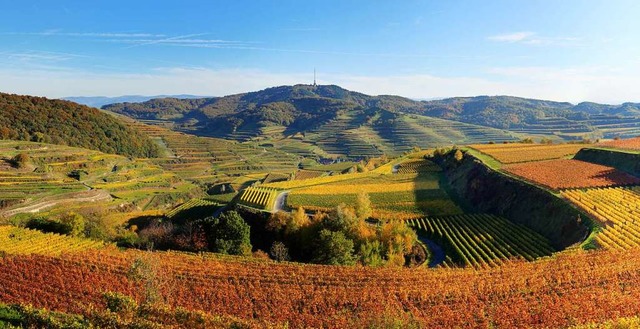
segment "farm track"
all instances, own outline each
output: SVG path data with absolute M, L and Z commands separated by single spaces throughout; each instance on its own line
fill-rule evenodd
M 96 202 L 100 201 L 111 200 L 111 195 L 105 190 L 91 190 L 79 192 L 71 193 L 59 196 L 43 198 L 42 200 L 28 205 L 2 212 L 0 212 L 0 217 L 9 217 L 21 213 L 36 213 L 44 209 L 65 203 L 86 202 Z

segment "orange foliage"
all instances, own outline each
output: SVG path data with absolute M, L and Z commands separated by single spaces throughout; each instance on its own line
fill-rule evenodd
M 517 175 L 541 185 L 554 189 L 618 186 L 623 185 L 640 184 L 640 179 L 610 167 L 571 159 L 561 159 L 555 160 L 530 163 L 515 164 L 502 167 L 505 171 Z
M 380 316 L 403 317 L 408 311 L 423 327 L 440 328 L 448 327 L 555 328 L 640 314 L 640 272 L 637 265 L 640 261 L 638 250 L 621 253 L 610 251 L 563 253 L 554 258 L 531 263 L 515 262 L 496 268 L 478 271 L 470 269 L 445 269 L 439 270 L 348 267 L 284 264 L 240 258 L 212 258 L 165 253 L 159 257 L 159 267 L 172 281 L 161 293 L 170 295 L 168 302 L 173 306 L 182 306 L 192 310 L 204 310 L 212 314 L 231 315 L 246 319 L 258 318 L 273 322 L 289 322 L 291 327 L 353 327 L 355 321 L 366 321 Z M 140 256 L 141 252 L 95 251 L 89 253 L 54 257 L 37 255 L 0 257 L 0 300 L 6 303 L 28 303 L 53 310 L 83 312 L 89 303 L 104 308 L 103 291 L 115 291 L 133 296 L 139 300 L 143 294 L 143 288 L 126 276 L 134 260 Z

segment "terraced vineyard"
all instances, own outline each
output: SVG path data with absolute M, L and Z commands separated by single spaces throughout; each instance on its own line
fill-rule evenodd
M 463 211 L 452 201 L 445 191 L 441 189 L 439 183 L 440 177 L 438 173 L 428 172 L 424 173 L 386 175 L 377 173 L 349 174 L 323 177 L 300 181 L 310 184 L 288 185 L 297 187 L 289 193 L 287 200 L 287 206 L 294 209 L 301 206 L 309 210 L 327 210 L 342 203 L 349 204 L 355 204 L 358 193 L 362 191 L 367 193 L 372 203 L 374 217 L 384 219 L 404 219 L 422 217 L 426 214 L 433 215 L 442 215 L 459 214 Z
M 272 210 L 276 200 L 277 195 L 280 193 L 280 190 L 278 189 L 266 187 L 249 187 L 243 191 L 240 197 L 240 204 L 261 209 L 268 210 Z
M 102 248 L 105 246 L 103 242 L 50 233 L 45 233 L 35 230 L 26 229 L 10 226 L 0 226 L 0 251 L 9 254 L 35 254 L 55 256 L 65 253 L 70 253 Z
M 129 119 L 127 124 L 142 131 L 157 141 L 165 150 L 165 157 L 151 160 L 154 163 L 160 165 L 163 169 L 175 173 L 182 178 L 187 180 L 207 183 L 231 182 L 236 189 L 240 189 L 244 180 L 236 181 L 237 177 L 259 173 L 266 175 L 266 173 L 290 173 L 296 169 L 299 161 L 299 155 L 286 153 L 271 147 L 262 147 L 249 143 L 241 143 L 217 138 L 201 137 L 177 132 L 161 127 L 147 124 Z
M 581 208 L 602 223 L 603 229 L 594 237 L 598 244 L 607 249 L 628 249 L 640 247 L 640 187 L 612 187 L 610 188 L 600 188 L 581 190 L 567 190 L 562 192 L 563 196 Z
M 591 187 L 601 187 L 640 184 L 640 178 L 635 177 L 614 168 L 582 161 L 570 159 L 555 160 L 526 163 L 514 164 L 506 166 L 503 169 L 508 172 L 524 178 L 528 180 L 552 189 L 582 188 Z
M 458 260 L 464 265 L 478 268 L 499 265 L 513 258 L 522 258 L 531 261 L 541 257 L 549 256 L 555 251 L 545 238 L 523 226 L 515 224 L 503 218 L 495 216 L 482 214 L 469 214 L 443 217 L 432 217 L 410 220 L 408 223 L 437 241 L 441 241 L 455 253 L 454 258 Z
M 609 147 L 621 149 L 632 150 L 636 151 L 640 150 L 640 137 L 635 137 L 637 138 L 622 139 L 604 142 L 597 144 L 599 146 L 605 147 Z
M 434 172 L 441 171 L 441 168 L 436 164 L 430 161 L 426 160 L 411 160 L 398 164 L 395 171 L 399 174 L 403 174 L 423 172 Z
M 505 164 L 546 160 L 563 158 L 575 154 L 586 145 L 582 144 L 552 144 L 554 145 L 537 144 L 507 143 L 509 144 L 479 144 L 471 145 L 470 147 L 488 155 Z
M 294 180 L 302 180 L 315 178 L 320 177 L 326 174 L 325 172 L 320 171 L 306 170 L 302 170 L 302 169 L 297 171 L 294 177 Z
M 166 213 L 165 214 L 166 217 L 171 219 L 181 212 L 187 211 L 194 208 L 202 208 L 213 207 L 218 206 L 218 203 L 214 201 L 203 199 L 193 199 L 186 202 Z

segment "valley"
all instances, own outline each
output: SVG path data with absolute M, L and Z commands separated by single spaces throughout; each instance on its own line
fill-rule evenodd
M 594 286 L 589 279 L 591 274 L 626 286 L 634 277 L 618 277 L 635 259 L 640 240 L 635 222 L 639 180 L 635 164 L 637 139 L 616 139 L 596 143 L 585 136 L 562 143 L 560 134 L 523 134 L 416 114 L 380 110 L 363 125 L 353 116 L 369 113 L 331 108 L 329 121 L 285 136 L 286 126 L 256 129 L 252 135 L 206 133 L 167 121 L 106 112 L 125 127 L 149 139 L 157 153 L 152 157 L 134 157 L 52 143 L 4 139 L 0 141 L 1 170 L 0 175 L 0 249 L 3 286 L 0 290 L 0 301 L 80 315 L 92 323 L 102 323 L 111 311 L 89 313 L 88 303 L 109 309 L 111 293 L 121 302 L 129 300 L 138 312 L 148 306 L 150 290 L 169 308 L 149 319 L 159 325 L 172 324 L 174 313 L 212 325 L 283 326 L 305 327 L 385 321 L 380 314 L 410 326 L 444 326 L 496 324 L 500 327 L 529 326 L 540 316 L 552 328 L 598 321 L 593 314 L 609 314 L 628 292 L 608 285 Z M 573 299 L 561 308 L 575 317 L 571 322 L 519 306 L 525 303 L 545 308 L 557 301 L 548 292 L 552 288 L 565 295 L 574 291 L 611 292 L 599 298 L 600 310 L 582 314 L 569 305 L 589 306 L 588 300 Z M 21 266 L 30 272 L 51 271 L 75 278 L 48 282 L 33 274 L 13 282 L 11 278 Z M 309 295 L 304 291 L 321 283 L 326 293 Z M 131 273 L 137 266 L 153 269 L 134 277 Z M 5 309 L 27 316 L 28 310 L 9 306 Z M 623 313 L 624 321 L 633 321 L 634 308 Z M 591 264 L 590 274 L 576 272 L 584 264 Z M 501 317 L 506 311 L 521 314 L 511 319 Z M 550 285 L 557 280 L 569 280 L 567 286 Z M 389 125 L 378 122 L 390 114 L 393 118 Z M 80 276 L 93 284 L 77 284 Z M 115 320 L 128 323 L 123 312 Z M 478 291 L 493 297 L 478 299 Z M 353 302 L 367 307 L 351 309 Z M 496 281 L 519 282 L 507 286 Z M 483 318 L 472 315 L 483 309 Z

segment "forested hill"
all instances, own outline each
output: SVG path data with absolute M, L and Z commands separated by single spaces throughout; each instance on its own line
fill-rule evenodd
M 194 99 L 160 98 L 141 103 L 124 103 L 105 105 L 104 109 L 139 119 L 170 121 L 176 128 L 220 137 L 229 136 L 237 131 L 243 131 L 248 137 L 261 135 L 260 128 L 274 126 L 285 126 L 287 133 L 303 132 L 338 116 L 342 111 L 359 110 L 373 114 L 377 109 L 396 113 L 411 113 L 502 129 L 523 129 L 532 125 L 548 127 L 550 132 L 557 131 L 559 119 L 576 131 L 588 132 L 592 117 L 602 122 L 602 116 L 617 117 L 640 117 L 640 104 L 630 103 L 619 105 L 609 105 L 586 102 L 575 105 L 569 103 L 505 96 L 457 97 L 431 101 L 417 101 L 397 96 L 371 96 L 346 90 L 337 86 L 323 86 L 297 85 L 270 88 L 260 91 L 222 97 Z M 361 117 L 367 121 L 380 116 L 365 114 Z
M 0 139 L 9 139 L 35 141 L 86 148 L 104 152 L 136 157 L 154 157 L 158 155 L 158 148 L 150 139 L 138 132 L 129 128 L 110 115 L 93 108 L 67 101 L 28 96 L 0 93 Z
M 565 102 L 560 102 L 505 96 L 478 96 L 476 97 L 459 97 L 423 102 L 423 107 L 415 112 L 416 113 L 499 128 L 508 129 L 523 125 L 537 123 L 540 119 L 553 118 L 563 118 L 576 121 L 587 120 L 592 116 L 605 115 L 612 116 L 635 117 L 640 116 L 640 103 L 626 103 L 619 105 L 611 105 L 586 102 L 575 105 Z
M 375 97 L 349 91 L 334 85 L 320 86 L 296 85 L 270 88 L 260 91 L 214 98 L 191 99 L 161 98 L 141 103 L 123 103 L 107 105 L 103 109 L 126 115 L 134 118 L 146 120 L 164 120 L 174 122 L 179 129 L 192 129 L 198 133 L 216 136 L 224 136 L 239 131 L 245 131 L 250 135 L 260 135 L 260 128 L 276 126 L 286 126 L 286 133 L 293 134 L 306 131 L 336 118 L 341 114 L 357 114 L 359 120 L 364 121 L 371 116 L 363 112 L 374 112 L 379 109 L 407 111 L 421 109 L 421 103 L 405 98 L 393 96 L 379 96 Z

